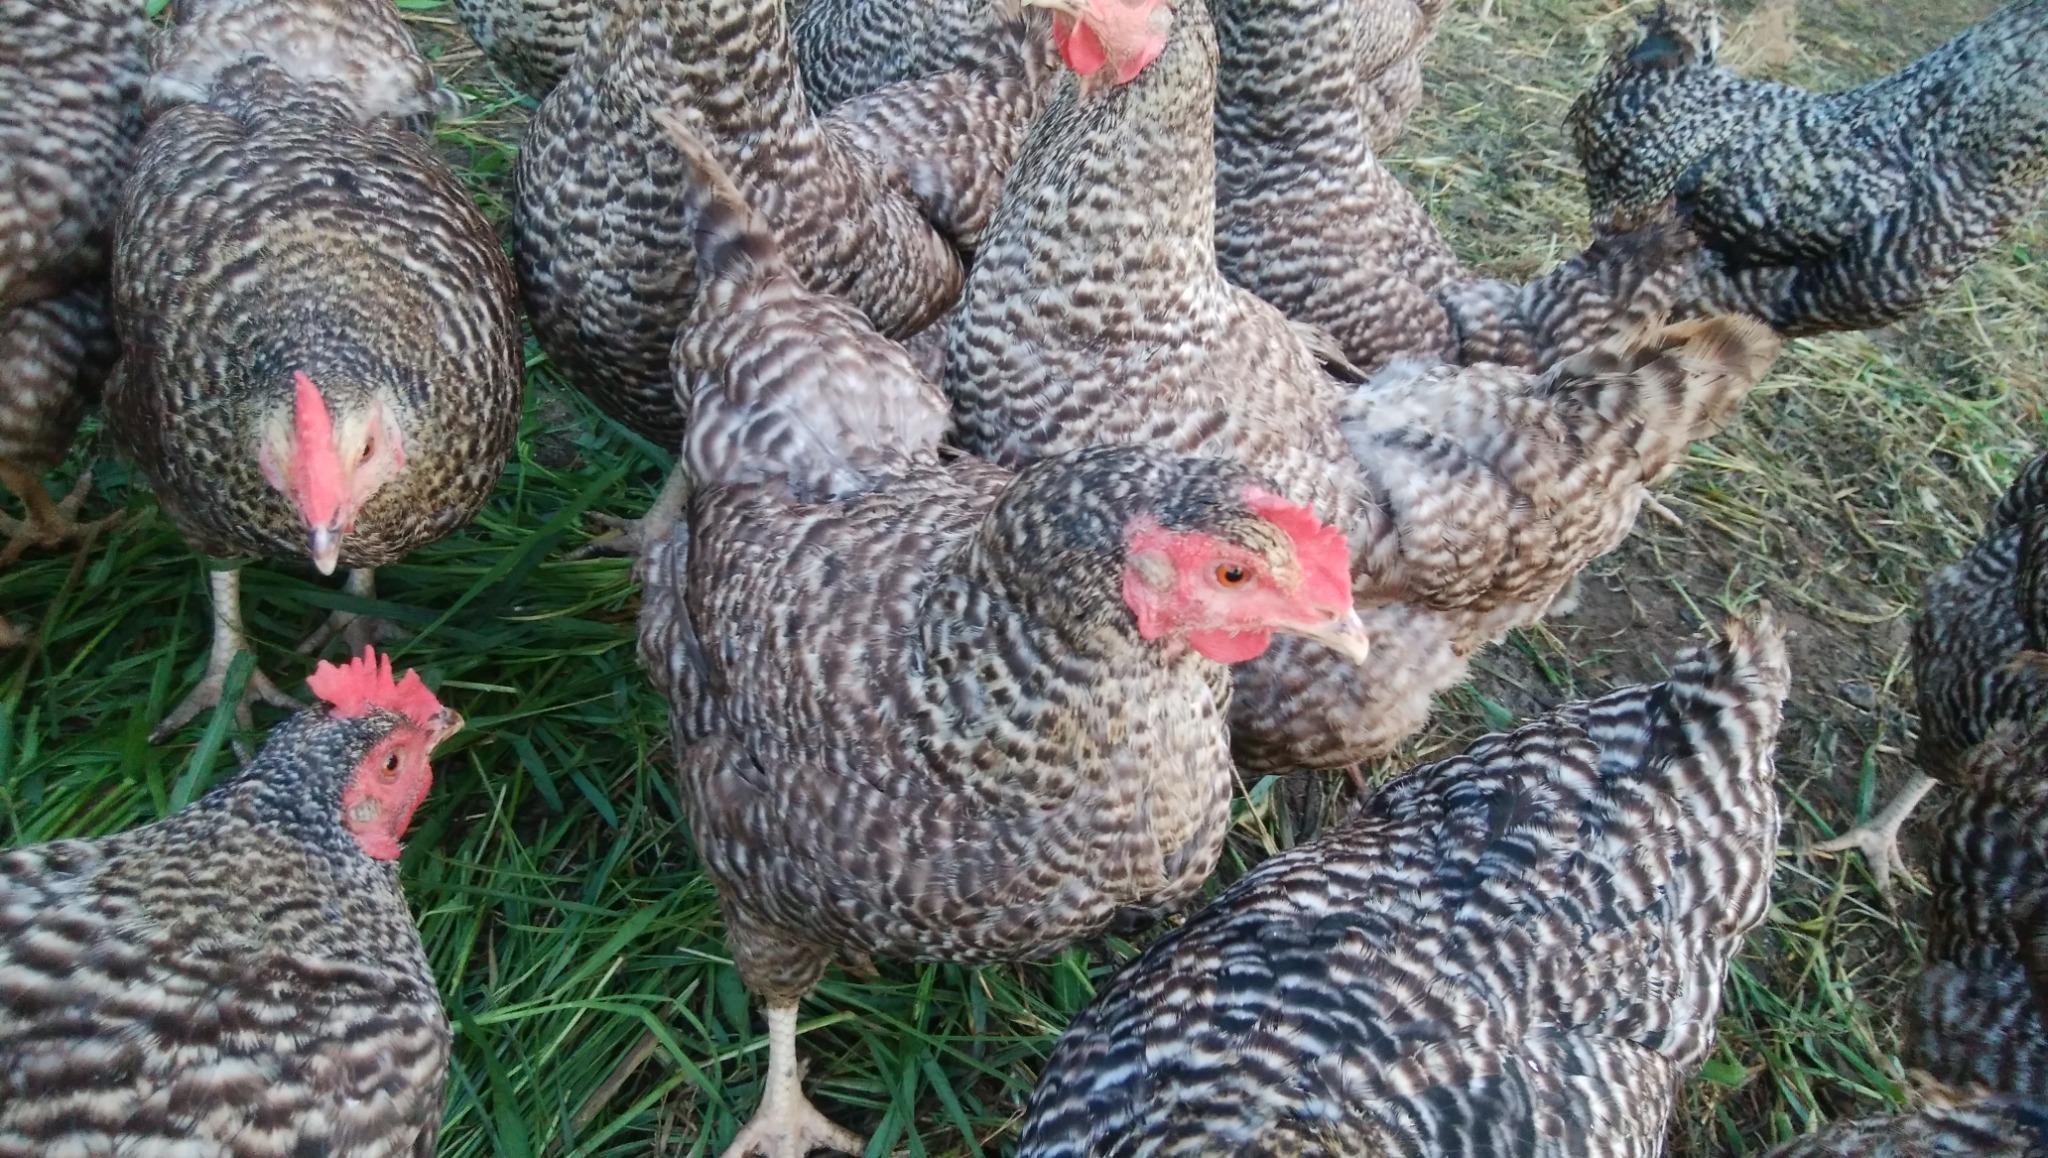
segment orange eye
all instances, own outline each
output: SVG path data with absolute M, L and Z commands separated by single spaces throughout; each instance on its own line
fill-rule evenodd
M 394 753 L 387 756 L 383 764 L 383 772 L 385 780 L 395 778 L 400 766 L 400 758 Z
M 1220 563 L 1216 567 L 1214 574 L 1219 585 L 1228 588 L 1240 587 L 1248 581 L 1249 575 L 1246 569 L 1241 565 L 1229 563 Z

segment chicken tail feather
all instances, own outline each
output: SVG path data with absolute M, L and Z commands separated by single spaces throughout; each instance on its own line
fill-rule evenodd
M 744 284 L 783 269 L 783 257 L 773 231 L 742 193 L 704 140 L 674 110 L 657 108 L 649 113 L 684 162 L 683 215 L 692 234 L 698 280 L 706 284 L 722 281 Z

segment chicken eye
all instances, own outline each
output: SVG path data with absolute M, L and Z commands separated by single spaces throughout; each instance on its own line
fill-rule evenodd
M 359 459 L 359 463 L 366 462 L 371 458 L 374 452 L 376 441 L 374 437 L 366 440 L 363 446 Z
M 1219 585 L 1228 588 L 1240 587 L 1248 581 L 1249 573 L 1242 565 L 1230 563 L 1219 563 L 1214 570 L 1215 578 Z
M 396 753 L 388 754 L 383 766 L 383 771 L 387 779 L 395 776 L 399 769 L 400 760 Z

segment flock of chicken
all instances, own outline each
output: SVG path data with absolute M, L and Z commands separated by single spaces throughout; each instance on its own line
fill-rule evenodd
M 1462 270 L 1421 206 L 1376 159 L 1420 97 L 1420 60 L 1442 4 L 1359 0 L 457 0 L 481 47 L 540 102 L 519 154 L 510 259 L 428 136 L 452 103 L 387 0 L 173 0 L 170 25 L 153 31 L 138 0 L 0 0 L 0 479 L 27 507 L 0 562 L 91 530 L 42 487 L 90 405 L 198 554 L 305 559 L 368 595 L 376 568 L 465 525 L 502 474 L 522 409 L 521 309 L 558 372 L 624 423 L 681 451 L 658 505 L 613 540 L 639 558 L 641 659 L 668 703 L 693 841 L 717 887 L 738 972 L 766 1009 L 770 1055 L 761 1106 L 728 1155 L 863 1148 L 804 1097 L 794 1034 L 798 1004 L 836 959 L 1027 959 L 1192 902 L 1218 861 L 1240 773 L 1354 766 L 1411 736 L 1478 647 L 1563 608 L 1576 573 L 1624 539 L 1654 485 L 1733 413 L 1788 335 L 1886 324 L 1936 295 L 2039 200 L 2048 171 L 2048 0 L 2019 0 L 1891 78 L 1830 96 L 1746 80 L 1719 66 L 1713 13 L 1667 5 L 1644 17 L 1570 113 L 1597 233 L 1588 250 L 1523 286 Z M 1061 1039 L 1022 1123 L 1021 1155 L 1656 1154 L 1681 1083 L 1710 1049 L 1727 961 L 1766 911 L 1779 821 L 1771 754 L 1790 675 L 1780 630 L 1760 611 L 1677 663 L 1669 680 L 1574 704 L 1387 785 L 1348 823 L 1257 868 L 1117 976 Z M 449 1029 L 393 864 L 455 713 L 368 647 L 380 625 L 338 613 L 307 645 L 342 635 L 359 658 L 315 670 L 314 693 L 229 783 L 154 826 L 0 854 L 0 1156 L 431 1155 L 440 1129 Z M 2048 1136 L 2048 602 L 2048 456 L 2023 471 L 1974 554 L 1933 579 L 1914 645 L 1927 773 L 1954 783 L 1934 875 L 1943 897 L 1910 1045 L 1941 1089 L 1916 1117 L 1839 1127 L 1783 1154 L 2040 1153 Z M 211 660 L 159 738 L 221 702 L 243 639 L 235 569 L 213 569 Z M 1919 786 L 1857 840 L 1885 864 Z M 249 727 L 251 698 L 300 707 L 259 671 L 232 710 Z M 202 854 L 224 843 L 251 849 L 256 880 Z

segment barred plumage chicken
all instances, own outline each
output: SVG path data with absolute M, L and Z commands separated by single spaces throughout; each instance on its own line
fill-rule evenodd
M 1905 1047 L 1914 1065 L 1945 1084 L 1982 1087 L 2048 1105 L 2048 712 L 2032 720 L 2000 723 L 1976 746 L 1950 777 L 1960 790 L 1939 814 L 1941 841 L 1935 854 L 1926 969 L 1913 996 Z M 2048 671 L 2048 657 L 2034 657 L 2035 671 Z
M 1982 538 L 1966 556 L 1930 578 L 1922 595 L 1922 614 L 1914 627 L 1911 651 L 1915 681 L 1920 773 L 1870 820 L 1829 841 L 1813 846 L 1817 852 L 1862 851 L 1882 889 L 1893 871 L 1907 872 L 1899 842 L 1902 827 L 1920 801 L 1940 781 L 1956 781 L 1966 756 L 2002 722 L 2028 720 L 2048 709 L 2048 675 L 2035 665 L 2014 662 L 2021 652 L 2048 652 L 2048 500 L 2048 453 L 2029 462 L 1994 506 Z
M 431 783 L 430 750 L 462 725 L 412 673 L 395 680 L 389 662 L 369 653 L 345 666 L 322 664 L 308 684 L 323 703 L 279 725 L 251 764 L 193 804 L 154 824 L 100 839 L 59 841 L 0 853 L 0 1158 L 204 1155 L 208 1158 L 298 1158 L 310 1154 L 403 1158 L 430 1157 L 440 1127 L 450 1034 L 433 977 L 400 889 L 396 867 L 401 837 Z
M 1216 109 L 1217 259 L 1225 276 L 1299 320 L 1328 330 L 1353 363 L 1372 370 L 1403 354 L 1540 368 L 1615 336 L 1619 330 L 1664 311 L 1692 253 L 1692 241 L 1681 228 L 1659 225 L 1599 244 L 1526 286 L 1466 274 L 1420 203 L 1378 159 L 1376 138 L 1384 132 L 1369 116 L 1371 82 L 1355 66 L 1361 21 L 1398 26 L 1407 1 L 1359 4 L 1356 0 L 1218 0 L 1214 5 L 1220 56 Z
M 1030 135 L 949 328 L 945 383 L 963 448 L 1010 467 L 1100 443 L 1145 443 L 1176 453 L 1229 454 L 1274 480 L 1350 535 L 1358 608 L 1375 642 L 1365 666 L 1336 662 L 1309 644 L 1287 639 L 1239 671 L 1233 714 L 1239 760 L 1255 771 L 1348 764 L 1386 752 L 1423 723 L 1435 693 L 1461 680 L 1471 651 L 1543 613 L 1573 574 L 1624 538 L 1649 487 L 1673 471 L 1688 441 L 1717 430 L 1776 354 L 1767 328 L 1738 318 L 1665 327 L 1646 301 L 1618 340 L 1567 359 L 1543 373 L 1401 361 L 1359 386 L 1338 383 L 1318 363 L 1331 344 L 1224 279 L 1217 266 L 1211 108 L 1218 50 L 1200 0 L 1089 8 L 1055 0 L 1066 58 L 1089 71 L 1066 79 Z
M 52 499 L 41 478 L 64 458 L 84 412 L 97 399 L 112 358 L 113 327 L 105 303 L 113 212 L 141 130 L 140 105 L 147 24 L 134 0 L 0 0 L 0 487 L 23 499 L 25 518 L 0 517 L 0 567 L 32 546 L 55 546 L 82 536 L 102 524 L 78 522 L 74 516 L 90 485 L 84 480 L 62 501 Z M 0 619 L 0 638 L 14 634 Z
M 1107 983 L 1055 1046 L 1027 1111 L 1018 1158 L 1209 1155 L 1659 1155 L 1682 1082 L 1710 1052 L 1728 961 L 1767 912 L 1779 817 L 1771 757 L 1790 675 L 1780 631 L 1766 619 L 1728 622 L 1725 640 L 1681 659 L 1667 681 L 1576 703 L 1389 783 L 1342 826 L 1261 865 Z
M 679 223 L 682 163 L 649 118 L 651 111 L 674 109 L 704 136 L 775 229 L 783 248 L 812 289 L 846 296 L 886 334 L 903 337 L 925 327 L 955 300 L 963 274 L 960 257 L 911 196 L 873 157 L 829 131 L 814 115 L 797 79 L 780 0 L 625 0 L 607 12 L 570 72 L 541 105 L 526 133 L 517 168 L 513 226 L 520 279 L 536 336 L 566 377 L 624 424 L 673 445 L 683 428 L 666 369 L 669 344 L 695 296 L 690 236 Z
M 1961 1097 L 1950 1104 L 1931 1106 L 1913 1113 L 1864 1119 L 1838 1124 L 1768 1151 L 1763 1158 L 2048 1158 L 2048 1108 L 2010 1099 Z
M 938 451 L 946 413 L 939 393 L 847 303 L 809 290 L 687 124 L 670 123 L 694 176 L 685 185 L 704 292 L 695 321 L 676 340 L 677 389 L 690 414 L 682 468 L 647 527 L 640 656 L 671 710 L 690 832 L 718 891 L 740 977 L 767 1008 L 770 1049 L 762 1106 L 726 1155 L 800 1156 L 813 1146 L 861 1147 L 808 1103 L 798 1085 L 794 1030 L 798 1003 L 835 957 L 884 956 L 983 962 L 1039 956 L 1099 931 L 1126 907 L 1167 905 L 1196 892 L 1219 856 L 1234 781 L 1225 716 L 1230 693 L 1224 665 L 1259 653 L 1275 632 L 1304 632 L 1356 656 L 1361 646 L 1342 537 L 1240 465 L 1130 448 L 1085 449 L 1014 474 Z
M 308 557 L 322 574 L 349 567 L 351 592 L 370 594 L 374 569 L 464 526 L 486 499 L 503 470 L 520 418 L 523 368 L 513 275 L 493 230 L 428 142 L 406 126 L 430 117 L 443 99 L 386 0 L 189 0 L 150 87 L 161 109 L 150 125 L 121 212 L 114 282 L 124 353 L 107 395 L 108 427 L 194 550 L 209 556 Z M 162 736 L 220 699 L 232 656 L 244 649 L 236 570 L 210 572 L 215 631 L 205 678 L 158 729 Z M 249 694 L 290 704 L 258 670 Z M 338 616 L 355 644 L 372 625 Z
M 2035 205 L 2048 185 L 2048 0 L 2018 0 L 1891 76 L 1851 90 L 1821 94 L 1741 77 L 1718 65 L 1718 18 L 1710 4 L 1666 0 L 1621 39 L 1599 77 L 1572 107 L 1567 123 L 1585 177 L 1596 228 L 1628 229 L 1675 198 L 1678 211 L 1704 244 L 1685 297 L 1696 306 L 1750 313 L 1793 335 L 1882 326 L 1913 313 L 1946 288 Z

